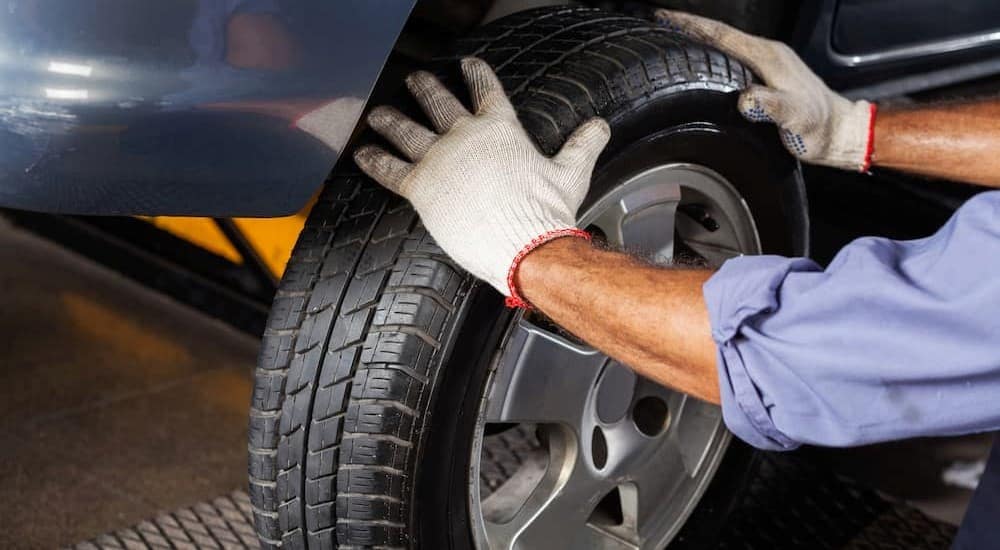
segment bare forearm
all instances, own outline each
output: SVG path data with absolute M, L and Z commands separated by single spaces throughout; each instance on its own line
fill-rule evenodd
M 624 254 L 597 249 L 582 239 L 563 238 L 544 245 L 526 256 L 518 271 L 517 285 L 527 300 L 565 329 L 648 378 L 713 403 L 719 403 L 718 377 L 716 369 L 716 350 L 702 293 L 702 285 L 713 272 L 705 269 L 667 269 L 646 265 Z
M 876 118 L 872 161 L 875 165 L 923 175 L 973 183 L 1000 188 L 1000 100 L 992 99 L 972 103 L 914 108 L 881 110 Z

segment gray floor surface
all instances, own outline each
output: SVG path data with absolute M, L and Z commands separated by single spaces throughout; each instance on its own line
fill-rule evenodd
M 0 548 L 54 548 L 135 523 L 164 510 L 174 510 L 245 486 L 246 413 L 257 341 L 44 241 L 11 228 L 0 221 L 0 455 Z

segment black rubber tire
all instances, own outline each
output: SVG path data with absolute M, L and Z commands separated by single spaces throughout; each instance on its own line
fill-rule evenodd
M 465 502 L 471 432 L 490 357 L 508 317 L 496 292 L 472 281 L 433 243 L 410 206 L 341 163 L 311 213 L 281 282 L 263 340 L 251 406 L 249 453 L 250 496 L 257 530 L 264 547 L 308 548 L 371 547 L 471 548 Z M 657 129 L 669 128 L 681 154 L 711 167 L 725 142 L 704 141 L 698 132 L 713 117 L 750 153 L 723 158 L 721 171 L 745 193 L 767 249 L 780 253 L 802 252 L 805 246 L 804 196 L 796 164 L 783 153 L 774 133 L 746 124 L 735 111 L 732 91 L 745 87 L 751 78 L 742 66 L 719 53 L 691 43 L 647 21 L 581 8 L 549 8 L 516 14 L 487 25 L 461 44 L 459 54 L 476 54 L 495 66 L 527 129 L 545 152 L 554 152 L 577 125 L 591 116 L 605 116 L 613 128 L 614 138 L 602 158 L 590 200 L 611 183 L 621 155 L 657 153 Z M 757 167 L 743 175 L 745 161 Z M 731 469 L 747 468 L 745 459 Z

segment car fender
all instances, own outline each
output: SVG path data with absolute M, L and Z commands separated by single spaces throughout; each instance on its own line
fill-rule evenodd
M 118 215 L 277 216 L 293 213 L 304 206 L 322 183 L 344 149 L 383 66 L 416 0 L 180 0 L 165 2 L 136 2 L 129 0 L 9 0 L 0 13 L 0 207 L 58 213 Z

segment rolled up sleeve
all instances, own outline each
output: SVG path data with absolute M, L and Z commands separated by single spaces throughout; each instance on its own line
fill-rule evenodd
M 861 238 L 844 247 L 825 270 L 809 259 L 768 256 L 737 257 L 728 261 L 704 286 L 717 355 L 724 421 L 735 435 L 761 449 L 790 450 L 804 443 L 833 446 L 847 446 L 926 435 L 952 435 L 1000 428 L 1000 192 L 988 192 L 970 199 L 934 236 L 913 241 Z

